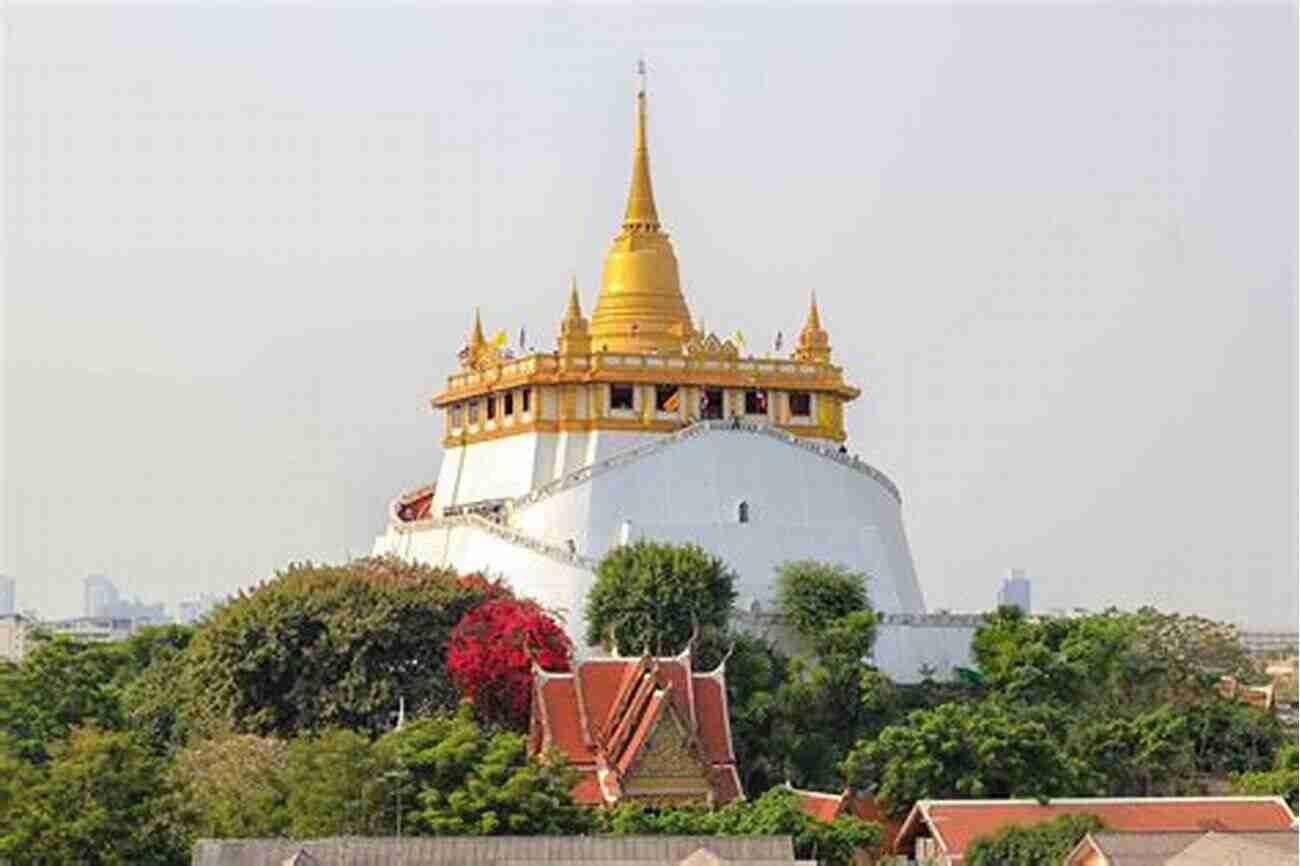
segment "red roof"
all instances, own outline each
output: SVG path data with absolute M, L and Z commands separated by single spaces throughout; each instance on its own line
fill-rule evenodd
M 692 673 L 689 651 L 677 657 L 608 658 L 579 661 L 572 673 L 534 672 L 533 723 L 528 747 L 533 754 L 552 744 L 585 776 L 573 794 L 580 802 L 605 803 L 604 790 L 618 790 L 614 781 L 626 773 L 667 708 L 692 733 L 700 759 L 714 780 L 715 800 L 721 804 L 744 796 L 736 772 L 729 723 L 723 671 Z M 597 772 L 610 772 L 609 784 L 599 784 Z
M 1028 826 L 1068 814 L 1092 814 L 1101 819 L 1112 831 L 1173 831 L 1186 830 L 1247 832 L 1291 829 L 1295 817 L 1281 797 L 1191 797 L 1187 798 L 1066 799 L 1054 800 L 1044 805 L 1032 800 L 976 801 L 920 801 L 913 807 L 896 839 L 895 851 L 909 853 L 918 835 L 932 835 L 950 858 L 960 858 L 972 840 L 1010 826 Z
M 902 822 L 888 817 L 869 794 L 854 794 L 851 790 L 836 794 L 796 789 L 791 788 L 798 797 L 801 810 L 818 820 L 829 822 L 838 816 L 847 814 L 857 818 L 873 822 L 881 826 L 881 843 L 888 852 L 892 852 L 892 844 L 902 826 Z

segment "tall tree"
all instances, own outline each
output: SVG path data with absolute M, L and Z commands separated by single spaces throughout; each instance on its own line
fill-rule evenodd
M 598 565 L 597 578 L 587 598 L 587 640 L 590 645 L 606 645 L 612 636 L 614 646 L 624 654 L 638 654 L 648 649 L 655 654 L 674 654 L 682 650 L 697 628 L 725 631 L 736 596 L 734 573 L 721 561 L 694 544 L 678 545 L 641 540 L 612 549 Z
M 419 714 L 454 705 L 457 695 L 444 666 L 445 645 L 450 631 L 464 614 L 483 599 L 482 591 L 462 583 L 449 572 L 390 558 L 358 560 L 341 566 L 296 565 L 220 608 L 197 634 L 187 649 L 184 685 L 190 713 L 204 726 L 279 737 L 335 726 L 376 734 L 390 727 L 401 697 L 410 713 Z
M 866 575 L 852 570 L 844 565 L 811 560 L 781 562 L 776 568 L 776 601 L 778 609 L 799 635 L 809 641 L 814 642 L 837 620 L 854 613 L 870 610 Z

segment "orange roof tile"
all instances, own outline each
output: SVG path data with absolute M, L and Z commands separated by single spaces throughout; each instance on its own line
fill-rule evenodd
M 1283 800 L 1273 797 L 1202 797 L 1196 798 L 1060 799 L 1044 805 L 1032 800 L 978 801 L 920 801 L 913 807 L 897 837 L 896 850 L 906 852 L 917 835 L 927 827 L 951 858 L 960 856 L 973 840 L 1008 826 L 1027 826 L 1068 814 L 1092 814 L 1104 821 L 1110 831 L 1175 831 L 1179 830 L 1260 831 L 1289 829 L 1295 818 Z
M 571 675 L 548 675 L 542 684 L 543 718 L 544 728 L 554 746 L 573 764 L 592 763 L 594 756 L 583 740 L 574 685 Z
M 704 753 L 715 763 L 735 763 L 732 746 L 724 687 L 720 680 L 708 674 L 695 674 L 692 679 L 698 731 Z
M 815 819 L 826 822 L 830 822 L 838 815 L 843 804 L 843 796 L 832 794 L 795 789 L 795 793 L 798 797 L 800 809 Z

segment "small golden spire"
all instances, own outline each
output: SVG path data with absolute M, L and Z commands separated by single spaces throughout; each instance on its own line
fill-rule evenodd
M 822 327 L 815 292 L 811 296 L 809 309 L 806 321 L 800 332 L 798 343 L 792 354 L 793 359 L 800 361 L 827 364 L 830 360 L 830 349 L 828 333 Z
M 645 64 L 643 60 L 638 62 L 639 85 L 637 96 L 637 109 L 634 139 L 634 163 L 623 227 L 628 230 L 657 231 L 660 227 L 651 184 L 646 133 L 646 73 Z
M 566 312 L 561 322 L 557 348 L 562 356 L 590 354 L 591 340 L 588 321 L 582 314 L 577 286 L 576 275 L 571 275 L 570 290 Z
M 475 311 L 474 321 L 470 337 L 470 347 L 476 347 L 482 346 L 486 342 L 483 333 L 480 314 L 480 309 L 476 306 Z
M 583 318 L 579 298 L 576 278 L 576 274 L 571 274 L 571 279 L 570 292 L 567 311 L 566 310 L 565 321 L 575 321 Z

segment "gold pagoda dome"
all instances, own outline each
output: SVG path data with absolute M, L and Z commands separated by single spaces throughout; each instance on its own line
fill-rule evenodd
M 601 285 L 592 317 L 590 331 L 592 349 L 596 352 L 617 352 L 679 354 L 692 333 L 691 317 L 681 290 L 677 260 L 667 235 L 662 231 L 653 196 L 646 136 L 646 92 L 643 65 L 637 96 L 632 175 L 622 230 L 612 243 L 605 260 Z

